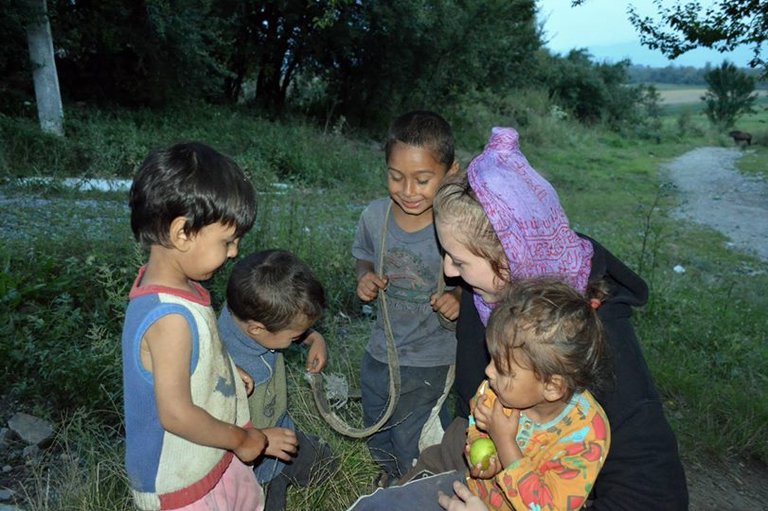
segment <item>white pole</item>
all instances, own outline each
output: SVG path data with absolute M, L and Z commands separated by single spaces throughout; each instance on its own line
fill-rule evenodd
M 35 9 L 35 17 L 27 27 L 27 34 L 30 57 L 33 68 L 33 77 L 39 121 L 43 132 L 63 136 L 63 110 L 55 61 L 51 29 L 47 14 L 47 7 L 46 0 L 28 0 Z

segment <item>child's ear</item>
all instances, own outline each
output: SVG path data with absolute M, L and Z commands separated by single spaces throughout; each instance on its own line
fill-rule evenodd
M 263 336 L 264 332 L 269 332 L 263 323 L 253 320 L 248 320 L 246 323 L 246 333 L 252 338 L 257 339 Z
M 547 401 L 552 402 L 561 400 L 566 395 L 566 386 L 564 378 L 560 375 L 555 374 L 544 385 L 544 396 Z
M 456 158 L 449 168 L 446 174 L 447 175 L 451 175 L 456 173 L 460 171 L 460 166 L 459 162 Z
M 187 218 L 185 217 L 181 216 L 175 218 L 171 223 L 169 229 L 169 235 L 171 246 L 180 250 L 186 250 L 187 247 L 192 237 L 186 232 Z

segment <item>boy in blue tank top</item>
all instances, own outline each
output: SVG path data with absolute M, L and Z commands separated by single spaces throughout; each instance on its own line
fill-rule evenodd
M 209 294 L 199 282 L 209 279 L 227 260 L 237 254 L 239 240 L 253 225 L 256 206 L 255 190 L 235 162 L 202 143 L 184 143 L 153 152 L 143 161 L 130 190 L 131 225 L 135 238 L 150 251 L 147 263 L 141 268 L 130 293 L 122 339 L 127 475 L 136 507 L 143 510 L 178 509 L 190 510 L 229 509 L 263 510 L 263 493 L 248 465 L 263 453 L 268 438 L 250 424 L 247 397 L 253 382 L 236 368 L 220 340 Z

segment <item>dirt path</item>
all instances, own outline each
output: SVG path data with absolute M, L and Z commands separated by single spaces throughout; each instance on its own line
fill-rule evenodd
M 686 477 L 688 481 L 689 497 L 689 510 L 694 511 L 735 511 L 762 510 L 768 508 L 768 470 L 764 465 L 748 464 L 736 461 L 724 462 L 685 462 Z
M 684 201 L 680 208 L 674 212 L 676 216 L 707 225 L 729 237 L 734 248 L 757 255 L 768 262 L 768 183 L 762 179 L 744 176 L 736 170 L 735 163 L 744 154 L 742 150 L 736 148 L 702 147 L 684 154 L 666 165 L 671 180 L 677 187 Z
M 733 148 L 705 147 L 696 149 L 682 155 L 665 166 L 671 180 L 677 187 L 683 201 L 681 206 L 673 212 L 674 216 L 710 226 L 730 238 L 729 244 L 735 249 L 754 254 L 768 262 L 768 184 L 765 180 L 741 175 L 735 168 L 736 161 L 744 154 L 742 150 Z M 763 464 L 748 465 L 739 461 L 723 462 L 697 461 L 688 460 L 685 465 L 689 488 L 691 510 L 730 510 L 765 509 L 768 505 L 768 468 Z

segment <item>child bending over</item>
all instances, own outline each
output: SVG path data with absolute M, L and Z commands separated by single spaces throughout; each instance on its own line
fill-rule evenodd
M 528 509 L 549 510 L 569 510 L 582 508 L 610 449 L 610 432 L 607 416 L 588 389 L 604 379 L 604 343 L 601 325 L 596 310 L 603 292 L 590 286 L 591 297 L 586 299 L 570 285 L 555 279 L 541 279 L 518 281 L 491 314 L 485 336 L 492 360 L 486 369 L 487 380 L 482 383 L 473 401 L 466 450 L 469 455 L 472 443 L 483 437 L 490 437 L 495 445 L 497 454 L 470 467 L 469 488 L 492 510 Z
M 150 250 L 147 263 L 141 268 L 129 295 L 122 340 L 127 472 L 135 504 L 142 510 L 178 509 L 193 510 L 224 509 L 262 510 L 262 491 L 250 467 L 246 465 L 263 453 L 268 437 L 250 425 L 246 390 L 253 383 L 238 371 L 220 341 L 209 294 L 198 282 L 209 279 L 227 260 L 237 254 L 239 240 L 253 225 L 256 206 L 255 190 L 235 162 L 202 143 L 186 143 L 151 153 L 141 166 L 130 189 L 131 226 L 136 239 Z
M 335 464 L 330 447 L 318 438 L 305 434 L 297 429 L 287 410 L 287 385 L 283 351 L 294 343 L 299 342 L 308 347 L 307 371 L 320 373 L 327 363 L 327 348 L 323 336 L 311 328 L 321 315 L 326 305 L 324 289 L 307 265 L 288 251 L 270 250 L 253 254 L 237 262 L 230 276 L 227 289 L 227 303 L 219 318 L 219 328 L 222 340 L 237 365 L 248 373 L 254 382 L 254 391 L 248 400 L 251 419 L 255 426 L 262 429 L 268 439 L 265 456 L 256 462 L 254 469 L 258 482 L 268 484 L 265 511 L 285 510 L 287 486 L 292 483 L 304 486 L 332 471 Z

